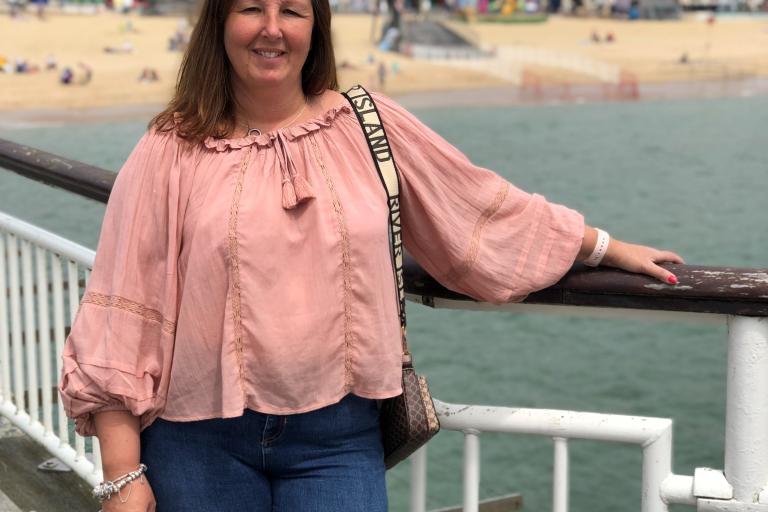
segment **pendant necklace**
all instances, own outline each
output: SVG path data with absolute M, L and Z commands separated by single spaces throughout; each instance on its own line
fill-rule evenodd
M 287 123 L 280 127 L 271 131 L 276 131 L 291 125 L 303 114 L 307 106 L 307 103 L 305 99 L 302 107 L 296 115 Z M 242 125 L 247 129 L 247 136 L 257 135 L 258 136 L 262 135 L 262 131 L 257 128 L 250 128 L 250 122 Z

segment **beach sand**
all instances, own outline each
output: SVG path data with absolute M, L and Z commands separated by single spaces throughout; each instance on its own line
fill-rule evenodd
M 768 76 L 768 19 L 719 19 L 712 25 L 700 17 L 664 22 L 629 22 L 615 20 L 553 17 L 545 23 L 531 24 L 455 23 L 456 27 L 482 46 L 494 50 L 497 57 L 479 61 L 427 61 L 379 51 L 372 42 L 371 33 L 379 33 L 382 20 L 374 21 L 370 15 L 339 14 L 334 16 L 333 26 L 341 86 L 346 87 L 358 83 L 380 90 L 377 78 L 378 61 L 384 62 L 389 70 L 384 91 L 395 96 L 416 92 L 468 90 L 517 84 L 524 69 L 546 81 L 577 83 L 601 81 L 595 74 L 582 72 L 585 64 L 631 73 L 641 82 L 732 79 L 750 76 Z M 42 67 L 49 53 L 55 56 L 59 70 L 24 74 L 0 74 L 0 111 L 6 112 L 33 109 L 74 109 L 134 105 L 161 105 L 170 97 L 181 57 L 181 53 L 168 50 L 168 40 L 177 29 L 179 17 L 146 17 L 105 13 L 84 15 L 50 13 L 42 22 L 30 14 L 14 21 L 7 16 L 0 18 L 0 56 L 12 61 L 18 56 Z M 92 79 L 85 85 L 61 86 L 57 80 L 62 66 L 73 67 L 76 82 L 84 75 L 80 61 L 93 69 Z M 141 84 L 138 79 L 144 67 L 155 69 L 160 81 Z M 616 42 L 595 44 L 589 40 L 593 30 L 603 37 L 611 31 Z M 541 61 L 520 60 L 519 49 L 548 56 Z M 124 54 L 104 53 L 105 46 L 120 47 L 129 43 L 134 51 Z M 680 64 L 677 60 L 687 53 L 689 64 Z M 393 63 L 400 69 L 396 74 L 391 71 Z M 125 31 L 127 20 L 133 28 Z

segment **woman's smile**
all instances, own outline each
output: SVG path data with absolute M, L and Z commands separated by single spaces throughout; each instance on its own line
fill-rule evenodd
M 284 55 L 285 53 L 284 51 L 278 50 L 257 49 L 252 51 L 258 56 L 263 57 L 267 59 L 275 59 Z

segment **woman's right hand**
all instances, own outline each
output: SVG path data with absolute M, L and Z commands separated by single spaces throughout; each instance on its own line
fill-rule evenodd
M 143 477 L 131 482 L 120 491 L 120 495 L 115 494 L 107 500 L 102 503 L 101 512 L 155 512 L 156 508 L 156 503 L 154 495 L 150 485 L 146 478 Z

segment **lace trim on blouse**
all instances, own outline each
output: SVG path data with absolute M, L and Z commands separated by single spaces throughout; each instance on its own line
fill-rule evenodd
M 477 259 L 482 232 L 492 216 L 497 212 L 503 203 L 507 195 L 509 187 L 508 183 L 503 182 L 493 200 L 478 218 L 475 224 L 472 235 L 471 240 L 461 264 L 456 266 L 446 275 L 445 280 L 458 281 L 464 277 L 473 267 Z
M 172 336 L 175 335 L 176 323 L 169 320 L 165 319 L 159 311 L 147 307 L 137 302 L 115 295 L 109 295 L 92 292 L 87 292 L 83 297 L 81 304 L 87 303 L 103 307 L 113 308 L 122 310 L 138 316 L 149 322 L 160 324 L 163 332 Z
M 323 175 L 332 199 L 332 204 L 337 221 L 339 234 L 341 241 L 342 277 L 343 283 L 344 329 L 345 354 L 344 361 L 344 383 L 346 389 L 351 389 L 352 368 L 351 347 L 354 340 L 354 335 L 351 328 L 352 320 L 352 300 L 351 296 L 352 290 L 352 274 L 348 232 L 343 207 L 340 201 L 334 184 L 324 164 L 319 147 L 313 137 L 308 137 L 313 149 L 315 159 Z
M 244 399 L 246 395 L 242 332 L 241 301 L 240 260 L 238 251 L 239 243 L 237 237 L 237 224 L 245 171 L 249 161 L 252 148 L 249 147 L 242 160 L 230 207 L 228 238 L 230 268 L 232 283 L 232 290 L 231 294 L 233 322 L 235 341 L 235 349 L 238 366 L 239 380 Z

